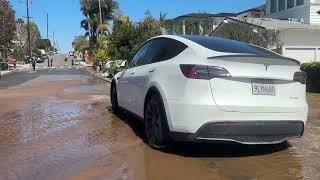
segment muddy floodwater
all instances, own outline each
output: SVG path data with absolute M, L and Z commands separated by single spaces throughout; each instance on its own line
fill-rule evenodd
M 306 128 L 304 137 L 281 145 L 263 146 L 244 146 L 238 145 L 177 143 L 168 149 L 161 151 L 151 149 L 144 142 L 143 128 L 139 122 L 130 116 L 125 116 L 120 118 L 105 110 L 110 104 L 109 95 L 109 84 L 95 79 L 88 75 L 62 76 L 48 75 L 35 78 L 23 84 L 0 90 L 0 180 L 13 179 L 40 179 L 115 179 L 158 180 L 180 179 L 184 180 L 219 179 L 270 179 L 320 179 L 320 122 L 316 119 L 310 120 Z

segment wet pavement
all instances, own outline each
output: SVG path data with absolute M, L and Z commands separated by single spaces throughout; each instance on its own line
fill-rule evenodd
M 151 149 L 144 142 L 143 127 L 138 121 L 129 116 L 119 118 L 106 110 L 110 103 L 108 94 L 110 85 L 92 77 L 82 68 L 71 70 L 67 68 L 61 73 L 43 70 L 36 76 L 20 84 L 0 89 L 0 179 L 130 179 L 143 180 L 182 179 L 186 180 L 203 179 L 320 179 L 320 122 L 316 118 L 309 121 L 304 137 L 281 145 L 263 146 L 245 146 L 237 145 L 177 143 L 168 149 L 161 151 Z M 24 72 L 27 77 L 28 72 Z

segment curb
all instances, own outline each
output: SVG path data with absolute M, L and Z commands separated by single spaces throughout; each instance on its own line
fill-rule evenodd
M 103 77 L 100 78 L 100 79 L 107 82 L 111 83 L 112 81 L 112 79 Z
M 11 74 L 15 72 L 18 72 L 18 69 L 15 69 L 13 70 L 0 75 L 1 76 L 5 76 Z M 0 71 L 0 73 L 1 73 L 1 72 Z
M 87 70 L 89 73 L 97 78 L 98 78 L 106 82 L 111 83 L 112 81 L 112 79 L 104 77 L 102 77 L 98 75 L 97 74 L 94 70 L 90 69 L 90 67 L 87 67 L 85 66 Z

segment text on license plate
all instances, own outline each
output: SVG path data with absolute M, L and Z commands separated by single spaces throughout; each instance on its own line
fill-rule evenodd
M 276 96 L 276 88 L 274 84 L 267 83 L 261 82 L 252 82 L 252 94 L 255 95 L 263 95 Z

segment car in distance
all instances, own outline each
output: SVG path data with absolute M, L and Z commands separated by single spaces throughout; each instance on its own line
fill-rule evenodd
M 43 54 L 42 53 L 41 58 L 43 61 L 43 62 L 48 60 L 49 58 L 50 57 L 46 54 Z
M 113 111 L 125 111 L 134 114 L 144 122 L 146 137 L 151 147 L 162 147 L 167 145 L 170 140 L 183 141 L 213 141 L 232 142 L 244 144 L 278 144 L 293 138 L 297 138 L 303 135 L 308 113 L 308 106 L 306 100 L 306 74 L 300 71 L 300 63 L 295 60 L 281 56 L 268 50 L 249 44 L 217 37 L 199 36 L 194 35 L 180 36 L 163 35 L 148 40 L 137 52 L 125 70 L 116 74 L 112 81 L 110 94 Z
M 75 56 L 75 55 L 74 51 L 70 51 L 69 54 L 69 56 Z
M 37 63 L 43 63 L 45 61 L 42 56 L 36 56 L 38 57 L 33 57 L 35 58 Z

